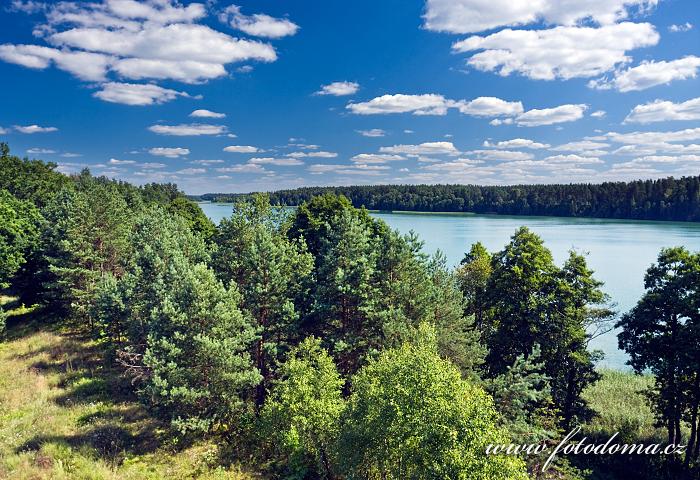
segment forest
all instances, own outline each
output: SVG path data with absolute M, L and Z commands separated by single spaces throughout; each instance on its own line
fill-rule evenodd
M 700 176 L 592 184 L 489 186 L 467 185 L 375 185 L 336 187 L 305 187 L 289 190 L 279 190 L 269 194 L 272 203 L 277 205 L 297 206 L 316 196 L 329 193 L 346 196 L 356 208 L 364 207 L 370 210 L 440 212 L 466 212 L 484 214 L 527 215 L 678 221 L 700 221 Z M 238 194 L 210 193 L 191 198 L 205 201 L 222 202 L 234 201 L 244 195 Z
M 616 312 L 583 255 L 574 251 L 558 266 L 540 236 L 522 226 L 502 250 L 490 252 L 480 243 L 465 246 L 464 260 L 452 270 L 441 254 L 425 255 L 419 237 L 394 231 L 363 208 L 486 211 L 535 214 L 646 215 L 688 220 L 698 217 L 698 178 L 590 186 L 476 187 L 357 187 L 301 190 L 239 197 L 232 216 L 215 225 L 173 184 L 134 185 L 91 175 L 88 169 L 72 176 L 56 172 L 56 164 L 19 158 L 0 145 L 0 332 L 0 478 L 209 478 L 350 479 L 698 479 L 700 469 L 700 254 L 672 246 L 661 251 L 645 276 L 645 294 L 630 312 Z M 615 433 L 618 442 L 638 444 L 682 444 L 688 448 L 666 455 L 559 455 L 544 469 L 548 454 L 486 453 L 489 445 L 556 444 L 577 426 L 588 440 L 603 443 Z M 589 349 L 590 338 L 617 325 L 634 374 L 596 369 L 601 353 Z M 278 204 L 299 205 L 293 211 Z

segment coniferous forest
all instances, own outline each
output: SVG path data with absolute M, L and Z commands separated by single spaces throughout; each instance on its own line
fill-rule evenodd
M 281 190 L 269 193 L 271 202 L 276 204 L 296 206 L 326 192 L 347 197 L 355 207 L 386 211 L 465 212 L 486 214 L 529 215 L 679 221 L 700 221 L 700 176 L 592 184 L 489 186 L 467 185 L 375 185 L 336 187 L 305 187 L 289 190 Z M 212 193 L 195 197 L 202 200 L 224 202 L 234 201 L 242 195 Z
M 71 177 L 57 172 L 55 164 L 15 157 L 3 143 L 0 156 L 0 285 L 3 289 L 0 398 L 0 476 L 10 478 L 168 478 L 405 479 L 692 479 L 700 476 L 700 255 L 679 247 L 663 249 L 645 277 L 646 294 L 630 312 L 615 312 L 584 256 L 573 251 L 563 264 L 556 264 L 542 239 L 522 226 L 501 251 L 489 252 L 482 244 L 466 245 L 464 259 L 456 269 L 449 268 L 442 254 L 425 255 L 420 238 L 396 232 L 361 208 L 566 215 L 693 220 L 698 219 L 698 177 L 620 184 L 515 187 L 415 186 L 308 189 L 239 198 L 232 216 L 215 225 L 173 184 L 134 185 L 91 175 L 87 169 Z M 614 434 L 619 444 L 682 444 L 687 448 L 665 454 L 560 454 L 548 462 L 551 449 L 576 428 L 582 429 L 575 439 L 602 444 Z M 620 347 L 629 353 L 634 374 L 596 369 L 601 353 L 588 348 L 592 335 L 618 326 Z M 486 453 L 495 445 L 549 445 L 547 454 L 514 450 Z M 294 211 L 275 207 L 278 203 L 299 205 Z

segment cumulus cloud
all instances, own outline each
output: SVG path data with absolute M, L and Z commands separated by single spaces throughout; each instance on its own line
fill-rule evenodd
M 531 127 L 574 121 L 582 118 L 587 106 L 583 104 L 566 104 L 554 108 L 538 109 L 529 110 L 516 118 L 517 125 Z
M 136 161 L 130 160 L 121 160 L 113 158 L 109 160 L 109 164 L 114 165 L 132 165 L 136 163 Z
M 693 28 L 693 24 L 687 22 L 683 24 L 673 24 L 668 27 L 669 31 L 674 33 L 681 32 L 685 32 L 690 30 Z
M 226 127 L 219 125 L 197 124 L 181 124 L 179 125 L 153 125 L 147 128 L 150 131 L 161 135 L 182 136 L 191 136 L 214 135 L 222 134 L 226 131 Z
M 43 127 L 35 124 L 33 125 L 24 126 L 16 125 L 13 127 L 15 131 L 25 134 L 46 133 L 54 132 L 59 129 L 55 127 Z
M 184 168 L 186 169 L 182 169 L 175 172 L 176 174 L 191 175 L 196 175 L 206 173 L 206 169 L 202 168 Z
M 603 110 L 598 110 L 591 113 L 590 116 L 596 118 L 602 118 L 606 116 L 607 112 Z
M 400 155 L 384 154 L 366 154 L 362 153 L 351 157 L 351 161 L 355 163 L 370 164 L 382 164 L 387 163 L 393 161 L 399 161 L 406 160 L 406 158 Z
M 219 113 L 204 109 L 197 109 L 189 114 L 190 117 L 201 118 L 216 118 L 218 119 L 227 117 L 225 113 Z
M 611 145 L 607 143 L 587 140 L 571 142 L 556 146 L 551 148 L 552 151 L 575 152 L 580 155 L 589 156 L 597 156 L 604 155 L 608 153 L 605 149 Z
M 404 94 L 388 94 L 378 97 L 376 97 L 366 102 L 354 103 L 350 103 L 345 107 L 355 114 L 365 115 L 399 113 L 412 113 L 415 115 L 446 115 L 448 107 L 453 106 L 453 102 L 445 98 L 443 95 L 433 94 L 410 95 Z
M 492 160 L 506 160 L 510 161 L 521 160 L 528 160 L 534 158 L 533 154 L 526 152 L 510 150 L 475 150 L 466 153 L 476 155 L 479 159 Z
M 383 129 L 376 129 L 362 130 L 358 130 L 357 132 L 366 137 L 382 137 L 386 135 L 386 133 Z
M 152 84 L 139 84 L 111 82 L 102 85 L 101 89 L 93 94 L 93 96 L 107 102 L 116 103 L 134 106 L 144 106 L 164 103 L 175 99 L 178 97 L 190 97 L 188 93 L 165 88 Z
M 161 156 L 169 158 L 176 158 L 190 154 L 190 150 L 186 148 L 174 147 L 155 147 L 150 149 L 149 150 L 149 154 L 157 156 Z
M 35 155 L 38 154 L 55 154 L 56 152 L 55 150 L 43 148 L 31 148 L 26 151 L 28 155 L 29 154 Z
M 473 33 L 492 29 L 497 27 L 523 25 L 541 21 L 551 24 L 572 25 L 587 19 L 599 24 L 608 25 L 627 18 L 629 7 L 647 8 L 656 5 L 658 0 L 589 0 L 585 1 L 575 0 L 544 0 L 528 1 L 496 0 L 427 0 L 424 16 L 424 27 L 430 30 L 453 33 Z
M 0 46 L 0 59 L 29 68 L 41 70 L 45 69 L 52 64 L 63 70 L 68 71 L 80 79 L 88 81 L 103 81 L 112 58 L 106 55 L 79 51 L 68 51 L 37 45 L 21 45 L 5 44 Z
M 453 52 L 467 52 L 478 51 L 467 60 L 469 65 L 481 71 L 492 71 L 504 76 L 515 73 L 534 79 L 542 80 L 565 79 L 596 76 L 611 70 L 617 65 L 627 63 L 632 59 L 625 53 L 629 50 L 655 45 L 660 38 L 652 24 L 624 22 L 617 24 L 607 25 L 599 28 L 564 26 L 541 30 L 517 30 L 507 29 L 485 36 L 473 36 L 453 44 Z
M 215 169 L 217 172 L 226 173 L 263 173 L 267 171 L 258 164 L 254 163 L 247 163 L 245 164 L 237 165 L 230 167 L 223 167 Z
M 298 31 L 299 26 L 287 19 L 276 18 L 265 14 L 261 14 L 245 15 L 241 13 L 241 7 L 234 5 L 229 5 L 219 16 L 221 21 L 228 24 L 233 28 L 244 32 L 249 35 L 270 38 L 278 38 L 293 35 Z
M 287 154 L 286 156 L 294 158 L 303 158 L 307 157 L 324 158 L 334 158 L 338 156 L 337 152 L 320 151 L 315 151 L 305 152 L 302 151 L 298 152 L 292 152 Z
M 440 142 L 427 142 L 416 145 L 398 145 L 382 147 L 380 149 L 380 153 L 414 155 L 439 155 L 443 154 L 452 155 L 457 155 L 461 152 L 454 146 L 452 142 Z
M 223 151 L 231 153 L 256 153 L 262 151 L 258 148 L 253 146 L 237 145 L 231 145 L 233 146 L 228 146 L 223 149 Z
M 623 133 L 613 132 L 609 132 L 598 137 L 603 140 L 607 139 L 614 142 L 630 145 L 648 145 L 661 144 L 675 142 L 693 141 L 700 140 L 700 127 L 681 130 L 671 131 L 652 131 Z M 594 137 L 591 139 L 595 141 L 598 139 Z
M 523 112 L 523 106 L 520 101 L 514 102 L 506 101 L 496 97 L 479 97 L 473 100 L 457 102 L 457 107 L 461 113 L 474 116 L 485 117 L 514 116 Z
M 522 102 L 510 102 L 494 97 L 479 97 L 470 101 L 464 100 L 455 101 L 438 94 L 422 94 L 418 95 L 402 94 L 387 94 L 370 100 L 366 102 L 350 103 L 345 107 L 353 113 L 363 115 L 401 113 L 411 113 L 415 115 L 446 115 L 449 108 L 454 108 L 467 115 L 482 117 L 507 116 L 516 115 L 523 112 Z
M 52 65 L 68 72 L 85 81 L 98 82 L 114 82 L 115 78 L 133 80 L 154 79 L 175 80 L 187 83 L 199 83 L 227 75 L 226 65 L 236 62 L 251 61 L 273 62 L 277 57 L 275 50 L 269 43 L 256 40 L 236 38 L 198 22 L 207 16 L 207 7 L 201 3 L 182 4 L 173 0 L 105 0 L 97 2 L 46 2 L 40 10 L 47 20 L 35 28 L 34 33 L 45 41 L 46 45 L 0 44 L 0 59 L 34 69 L 45 69 Z M 290 22 L 262 15 L 240 16 L 238 23 L 242 29 L 273 37 L 280 36 L 280 25 L 289 27 Z M 150 103 L 126 103 L 130 105 L 142 105 Z M 29 7 L 18 9 L 29 12 Z
M 664 121 L 681 120 L 700 120 L 700 97 L 678 103 L 667 101 L 658 100 L 644 104 L 635 106 L 625 119 L 625 123 L 648 123 Z
M 262 157 L 250 158 L 249 163 L 254 164 L 268 164 L 278 166 L 293 166 L 302 165 L 305 163 L 303 161 L 296 158 L 284 158 Z
M 501 141 L 494 143 L 487 140 L 483 143 L 483 147 L 490 147 L 503 149 L 516 148 L 523 148 L 538 149 L 549 148 L 551 145 L 532 141 L 534 140 L 520 138 L 510 139 L 512 140 Z
M 322 85 L 320 89 L 314 94 L 319 95 L 346 96 L 355 94 L 359 89 L 359 84 L 355 82 L 341 81 L 337 82 L 334 82 L 326 85 Z
M 676 80 L 683 80 L 696 77 L 700 66 L 700 57 L 690 55 L 683 58 L 671 61 L 646 61 L 637 66 L 616 72 L 612 78 L 602 78 L 590 81 L 588 85 L 591 88 L 606 90 L 613 89 L 623 92 L 643 90 L 655 86 L 669 83 Z

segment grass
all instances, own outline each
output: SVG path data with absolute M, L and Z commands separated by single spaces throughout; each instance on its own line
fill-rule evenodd
M 601 380 L 590 387 L 584 393 L 584 397 L 596 413 L 595 419 L 584 427 L 586 432 L 590 435 L 597 435 L 607 437 L 619 430 L 621 438 L 632 439 L 654 439 L 663 440 L 665 436 L 664 431 L 654 426 L 654 416 L 648 400 L 642 392 L 652 386 L 653 378 L 649 375 L 636 375 L 631 372 L 604 369 L 600 372 L 602 376 Z
M 147 411 L 131 397 L 118 375 L 108 367 L 100 344 L 80 334 L 65 324 L 54 324 L 39 310 L 13 305 L 11 298 L 1 297 L 0 301 L 10 313 L 6 338 L 0 345 L 0 479 L 163 479 L 230 479 L 239 480 L 257 478 L 236 465 L 225 468 L 220 466 L 223 455 L 214 441 L 185 446 L 179 445 L 169 428 L 149 415 Z

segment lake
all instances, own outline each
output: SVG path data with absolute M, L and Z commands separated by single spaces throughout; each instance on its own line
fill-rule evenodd
M 424 251 L 431 253 L 441 249 L 452 266 L 457 265 L 472 243 L 480 241 L 491 251 L 500 250 L 519 226 L 526 226 L 543 238 L 547 247 L 552 251 L 555 261 L 560 265 L 567 259 L 569 249 L 574 248 L 581 252 L 588 252 L 588 266 L 593 269 L 597 278 L 605 283 L 603 289 L 611 298 L 619 312 L 625 312 L 634 306 L 644 292 L 643 279 L 646 269 L 654 262 L 661 247 L 682 246 L 695 251 L 700 250 L 700 223 L 663 222 L 577 218 L 540 217 L 462 214 L 397 212 L 387 213 L 374 212 L 372 216 L 382 219 L 393 228 L 405 233 L 414 230 L 425 243 Z M 599 365 L 612 368 L 625 369 L 626 354 L 617 348 L 616 332 L 612 332 L 592 340 L 591 346 L 604 352 L 606 357 Z M 216 223 L 232 213 L 232 204 L 201 203 L 202 210 Z

